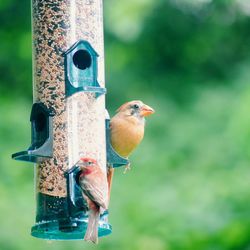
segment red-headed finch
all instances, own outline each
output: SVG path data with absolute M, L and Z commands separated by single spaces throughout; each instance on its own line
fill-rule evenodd
M 106 176 L 95 160 L 90 158 L 81 158 L 77 164 L 80 168 L 81 171 L 79 177 L 79 183 L 81 188 L 83 192 L 83 196 L 87 201 L 89 209 L 89 214 L 87 230 L 83 239 L 87 241 L 91 241 L 94 243 L 98 243 L 98 224 L 100 216 L 100 209 L 101 207 L 106 210 L 108 206 L 108 185 Z
M 118 154 L 126 158 L 130 155 L 133 150 L 139 145 L 142 140 L 144 135 L 145 121 L 145 117 L 150 115 L 154 113 L 154 109 L 139 100 L 134 100 L 136 101 L 131 101 L 124 104 L 117 110 L 117 114 L 112 118 L 110 122 L 111 136 L 111 142 L 112 146 Z M 109 194 L 110 191 L 114 169 L 109 167 L 108 172 Z

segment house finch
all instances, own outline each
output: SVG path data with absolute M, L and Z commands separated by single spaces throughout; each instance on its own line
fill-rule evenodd
M 112 146 L 116 151 L 117 153 L 126 158 L 127 158 L 134 149 L 139 145 L 143 138 L 144 134 L 145 121 L 145 117 L 150 115 L 154 113 L 153 109 L 142 102 L 142 101 L 137 100 L 135 101 L 128 102 L 124 104 L 117 110 L 117 114 L 112 118 L 110 122 L 111 136 L 111 142 Z M 107 176 L 108 180 L 109 188 L 109 196 L 114 172 L 114 168 L 109 168 Z M 126 169 L 130 167 L 128 166 Z
M 80 186 L 83 192 L 83 195 L 86 200 L 88 204 L 89 210 L 89 214 L 87 230 L 85 234 L 84 240 L 88 241 L 92 241 L 94 243 L 98 243 L 98 224 L 100 216 L 100 208 L 107 209 L 108 205 L 108 186 L 107 179 L 104 173 L 98 165 L 95 159 L 88 158 L 81 158 L 77 164 L 80 168 L 79 181 Z

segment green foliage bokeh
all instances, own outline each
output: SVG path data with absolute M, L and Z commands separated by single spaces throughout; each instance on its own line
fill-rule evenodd
M 247 0 L 154 0 L 125 1 L 107 0 L 104 4 L 106 73 L 107 105 L 112 115 L 119 105 L 129 100 L 140 99 L 156 109 L 156 113 L 148 119 L 144 141 L 131 157 L 132 170 L 124 176 L 121 169 L 116 171 L 113 188 L 109 220 L 113 227 L 112 235 L 101 239 L 99 245 L 95 246 L 82 242 L 50 242 L 32 238 L 29 234 L 35 218 L 35 204 L 33 170 L 32 164 L 12 161 L 10 155 L 27 147 L 30 139 L 29 115 L 32 103 L 31 22 L 29 1 L 6 0 L 0 2 L 0 195 L 0 250 L 8 250 L 51 249 L 56 250 L 77 249 L 186 250 L 250 250 L 250 117 L 249 113 L 250 101 L 250 32 L 250 7 Z

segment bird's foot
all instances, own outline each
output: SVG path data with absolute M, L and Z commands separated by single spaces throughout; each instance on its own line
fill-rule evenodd
M 124 172 L 122 173 L 126 174 L 128 170 L 129 172 L 131 169 L 130 164 L 129 162 L 125 167 Z

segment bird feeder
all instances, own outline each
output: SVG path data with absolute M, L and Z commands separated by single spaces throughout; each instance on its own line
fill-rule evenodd
M 81 190 L 77 182 L 79 170 L 76 164 L 81 157 L 90 157 L 96 159 L 102 170 L 106 173 L 107 166 L 116 167 L 128 164 L 127 160 L 122 158 L 115 152 L 110 144 L 109 131 L 109 118 L 105 109 L 104 57 L 103 34 L 102 0 L 32 0 L 33 31 L 33 105 L 30 118 L 31 124 L 31 145 L 27 150 L 12 154 L 13 159 L 35 163 L 36 193 L 37 205 L 36 222 L 31 231 L 32 236 L 47 239 L 83 239 L 88 224 L 88 207 L 82 196 Z M 108 210 L 100 216 L 98 236 L 111 234 L 112 228 L 108 221 Z

